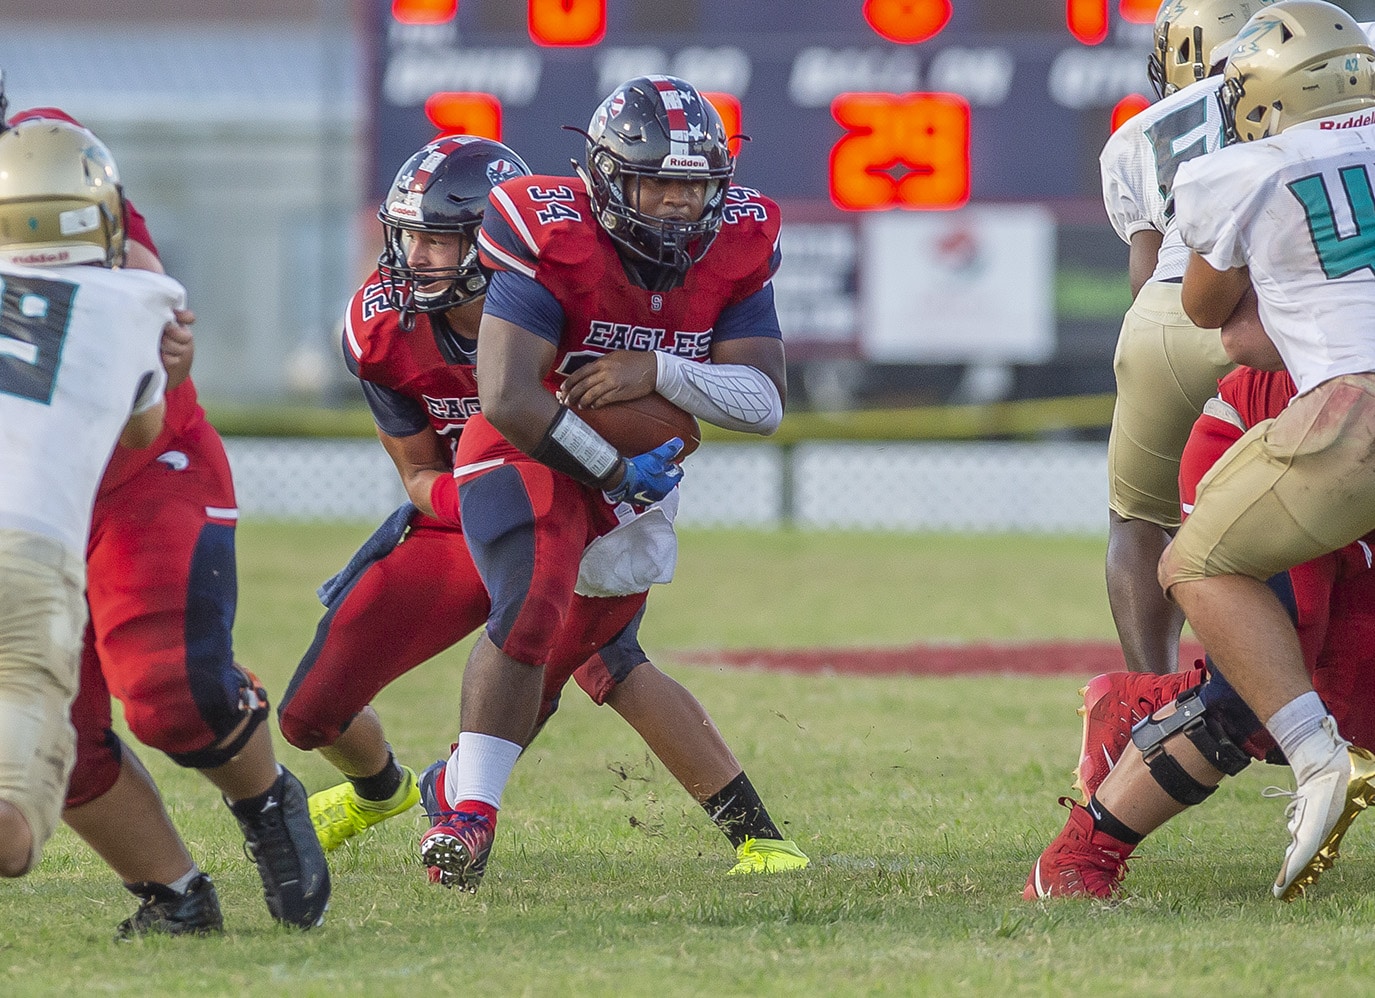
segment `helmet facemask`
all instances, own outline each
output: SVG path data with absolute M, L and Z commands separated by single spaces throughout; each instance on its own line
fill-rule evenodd
M 1148 64 L 1148 75 L 1153 88 L 1159 98 L 1167 97 L 1190 83 L 1206 78 L 1209 74 L 1209 67 L 1203 62 L 1203 29 L 1197 25 L 1187 34 L 1182 42 L 1172 48 L 1169 43 L 1169 23 L 1165 22 L 1163 30 L 1159 30 L 1155 37 L 1155 47 Z
M 409 264 L 410 249 L 418 235 L 431 230 L 402 226 L 383 217 L 384 248 L 378 260 L 378 272 L 390 305 L 401 314 L 404 327 L 411 328 L 416 314 L 442 312 L 474 301 L 486 294 L 487 275 L 478 264 L 476 236 L 480 221 L 454 231 L 463 237 L 464 246 L 459 261 L 452 267 L 414 267 Z M 442 287 L 426 290 L 439 283 Z
M 703 170 L 691 172 L 672 172 L 623 161 L 604 148 L 597 148 L 590 155 L 595 185 L 601 187 L 605 203 L 599 211 L 598 220 L 617 243 L 637 259 L 685 275 L 688 269 L 704 257 L 720 229 L 730 170 Z M 694 181 L 704 184 L 702 213 L 697 220 L 662 218 L 640 209 L 642 184 L 645 179 Z

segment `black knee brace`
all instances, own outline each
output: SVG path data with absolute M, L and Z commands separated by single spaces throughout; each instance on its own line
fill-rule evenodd
M 1171 798 L 1186 806 L 1193 806 L 1207 799 L 1217 789 L 1202 784 L 1187 772 L 1165 749 L 1165 741 L 1181 731 L 1209 763 L 1226 775 L 1236 775 L 1250 763 L 1250 757 L 1232 742 L 1220 724 L 1210 717 L 1196 687 L 1180 695 L 1175 702 L 1175 712 L 1160 720 L 1153 714 L 1139 722 L 1132 730 L 1132 743 L 1140 750 L 1153 778 Z

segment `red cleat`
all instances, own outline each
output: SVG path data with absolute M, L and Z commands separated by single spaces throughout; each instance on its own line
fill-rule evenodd
M 1121 883 L 1127 872 L 1127 859 L 1134 847 L 1095 829 L 1089 810 L 1062 796 L 1060 803 L 1071 808 L 1071 813 L 1063 829 L 1036 861 L 1022 895 L 1026 901 L 1056 897 L 1090 897 L 1109 899 L 1119 896 Z
M 1129 742 L 1132 728 L 1143 719 L 1173 701 L 1183 692 L 1201 683 L 1206 675 L 1202 666 L 1182 672 L 1164 675 L 1135 672 L 1115 672 L 1096 676 L 1079 692 L 1084 701 L 1078 712 L 1083 719 L 1083 731 L 1080 760 L 1076 770 L 1075 788 L 1081 793 L 1081 803 L 1086 803 L 1111 770 Z

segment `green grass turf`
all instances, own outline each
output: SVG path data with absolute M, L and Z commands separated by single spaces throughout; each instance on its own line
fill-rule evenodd
M 1074 677 L 853 678 L 674 665 L 674 648 L 904 643 L 924 639 L 1107 637 L 1099 541 L 688 533 L 677 582 L 654 593 L 645 641 L 659 662 L 700 696 L 779 820 L 815 860 L 809 871 L 771 877 L 727 878 L 733 858 L 723 838 L 612 711 L 595 709 L 575 690 L 515 771 L 488 875 L 476 897 L 428 886 L 414 854 L 424 820 L 416 810 L 332 854 L 335 896 L 326 926 L 303 936 L 272 924 L 234 824 L 207 782 L 143 752 L 193 853 L 218 884 L 228 928 L 224 938 L 111 943 L 111 930 L 135 905 L 106 869 L 64 828 L 30 877 L 0 884 L 0 995 L 404 995 L 1187 994 L 1369 994 L 1375 974 L 1375 870 L 1371 818 L 1358 821 L 1312 900 L 1285 907 L 1268 894 L 1285 840 L 1281 807 L 1258 792 L 1288 772 L 1256 766 L 1147 842 L 1132 863 L 1127 902 L 1027 904 L 1019 897 L 1029 866 L 1064 820 L 1054 798 L 1068 790 L 1078 739 Z M 240 527 L 240 656 L 278 694 L 316 626 L 313 586 L 347 557 L 366 529 L 247 524 Z M 439 755 L 455 732 L 461 648 L 400 680 L 377 701 L 399 756 L 418 766 Z M 279 755 L 315 790 L 335 781 L 324 761 L 283 746 Z

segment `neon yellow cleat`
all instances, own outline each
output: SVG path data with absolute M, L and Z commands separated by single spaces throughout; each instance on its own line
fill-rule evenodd
M 737 849 L 738 864 L 728 871 L 729 875 L 756 873 L 773 873 L 806 868 L 811 861 L 792 840 L 780 840 L 747 838 Z
M 345 842 L 372 826 L 406 811 L 418 803 L 420 798 L 416 775 L 410 768 L 403 766 L 404 782 L 395 795 L 388 801 L 372 802 L 359 798 L 352 784 L 348 781 L 311 795 L 308 801 L 310 817 L 322 849 L 326 852 L 336 849 Z

